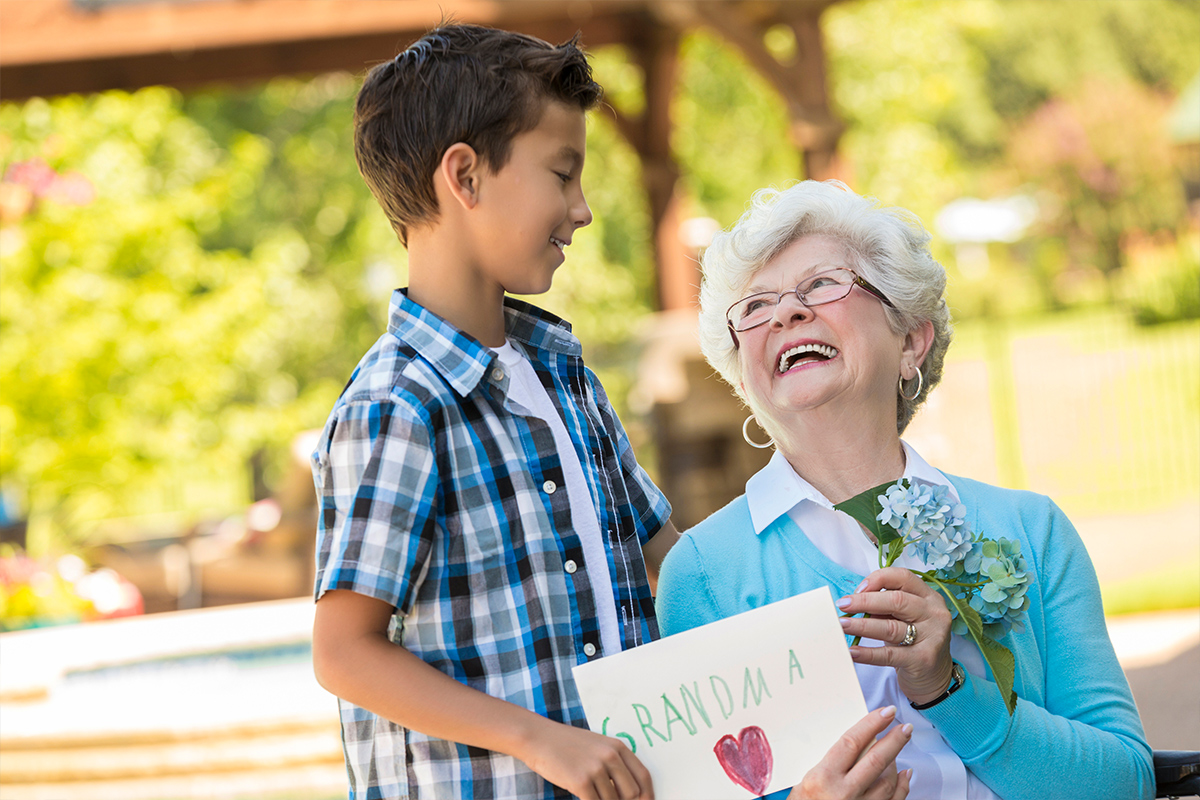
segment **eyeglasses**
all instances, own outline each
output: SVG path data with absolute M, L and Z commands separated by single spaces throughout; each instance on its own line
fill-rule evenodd
M 749 295 L 730 306 L 726 314 L 728 326 L 733 332 L 743 332 L 767 323 L 772 318 L 776 307 L 786 295 L 794 294 L 805 307 L 813 307 L 834 302 L 846 297 L 855 285 L 860 286 L 889 307 L 895 308 L 894 304 L 878 289 L 851 269 L 842 267 L 811 275 L 791 290 L 783 292 L 762 292 Z

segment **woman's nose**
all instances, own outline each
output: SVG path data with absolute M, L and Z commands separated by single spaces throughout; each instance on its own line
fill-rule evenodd
M 774 310 L 771 322 L 772 327 L 782 328 L 792 323 L 806 321 L 814 316 L 812 310 L 801 302 L 796 293 L 792 291 L 784 294 L 780 299 Z

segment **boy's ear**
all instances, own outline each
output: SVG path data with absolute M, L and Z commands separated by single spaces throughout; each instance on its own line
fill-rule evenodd
M 443 155 L 439 165 L 438 174 L 451 197 L 467 210 L 472 209 L 478 201 L 479 179 L 482 172 L 482 159 L 469 144 L 458 142 L 449 147 Z

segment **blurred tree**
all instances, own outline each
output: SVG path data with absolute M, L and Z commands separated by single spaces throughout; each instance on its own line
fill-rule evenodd
M 253 90 L 204 92 L 186 97 L 166 88 L 0 105 L 0 161 L 6 172 L 0 191 L 3 302 L 0 306 L 0 484 L 25 491 L 30 516 L 78 540 L 95 519 L 163 511 L 224 514 L 251 499 L 248 461 L 266 447 L 277 471 L 292 436 L 320 425 L 358 358 L 383 331 L 390 290 L 405 283 L 406 255 L 356 171 L 350 143 L 354 79 L 337 73 L 309 81 L 279 80 Z M 539 301 L 573 321 L 604 369 L 646 311 L 652 278 L 644 208 L 630 200 L 637 162 L 604 121 L 592 122 L 591 151 L 585 178 L 600 222 L 578 239 L 552 293 Z
M 782 101 L 761 76 L 748 65 L 742 55 L 711 32 L 701 30 L 689 33 L 683 40 L 678 85 L 673 111 L 673 146 L 683 174 L 682 183 L 695 216 L 712 216 L 723 226 L 729 226 L 742 214 L 753 191 L 772 185 L 782 188 L 801 177 L 800 155 L 788 136 L 789 121 Z
M 1144 113 L 1159 119 L 1156 97 L 1177 94 L 1200 69 L 1200 3 L 1195 0 L 1052 0 L 896 0 L 884 3 L 845 3 L 832 6 L 825 17 L 835 97 L 849 128 L 841 146 L 856 172 L 855 189 L 910 208 L 929 225 L 943 204 L 963 196 L 994 197 L 1018 191 L 1040 191 L 1060 224 L 1043 226 L 1039 240 L 1001 255 L 1035 262 L 1031 275 L 1021 275 L 994 257 L 992 274 L 975 279 L 960 275 L 951 284 L 952 303 L 961 314 L 984 308 L 1002 285 L 1008 295 L 1054 286 L 1072 251 L 1076 258 L 1106 252 L 1111 270 L 1114 243 L 1127 228 L 1153 230 L 1180 222 L 1180 208 L 1171 197 L 1171 157 L 1147 164 L 1151 154 L 1164 156 L 1165 136 Z M 1144 155 L 1127 152 L 1148 171 L 1143 176 L 1126 175 L 1123 192 L 1148 192 L 1146 198 L 1124 197 L 1130 207 L 1144 201 L 1146 209 L 1129 208 L 1115 215 L 1099 215 L 1096 196 L 1088 200 L 1060 193 L 1074 188 L 1052 168 L 1043 177 L 1026 148 L 1052 148 L 1051 143 L 1010 145 L 1012 137 L 1026 138 L 1035 113 L 1053 99 L 1058 108 L 1077 108 L 1087 90 L 1103 105 L 1104 86 L 1139 96 L 1125 116 Z M 1051 237 L 1065 230 L 1058 212 L 1077 203 L 1091 203 L 1091 211 L 1072 212 L 1072 250 Z M 1065 297 L 1012 298 L 1014 307 L 1026 309 Z M 1108 158 L 1122 158 L 1125 152 L 1116 141 L 1097 145 Z M 958 271 L 953 254 L 934 242 L 950 272 Z M 1087 111 L 1094 136 L 1104 125 L 1097 109 Z M 1022 170 L 1013 169 L 1018 148 L 1024 154 Z
M 1015 133 L 1009 146 L 1015 171 L 1024 182 L 1050 193 L 1054 203 L 1043 210 L 1039 222 L 1040 232 L 1064 239 L 1076 261 L 1095 265 L 1109 283 L 1124 263 L 1123 242 L 1126 236 L 1178 229 L 1184 219 L 1184 199 L 1165 125 L 1170 100 L 1130 82 L 1090 80 L 1069 97 L 1052 99 L 1039 108 Z
M 966 35 L 980 55 L 988 96 L 1000 117 L 1019 121 L 1051 99 L 1076 93 L 1085 80 L 1128 81 L 1166 93 L 1178 93 L 1196 73 L 1200 62 L 1196 44 L 1200 39 L 1200 4 L 1195 0 L 1091 0 L 1087 2 L 1031 0 L 1009 0 L 994 15 L 995 24 L 971 28 Z
M 259 88 L 182 94 L 161 89 L 0 105 L 0 216 L 0 484 L 25 490 L 35 516 L 55 515 L 59 528 L 81 535 L 89 519 L 159 510 L 229 509 L 250 498 L 246 460 L 263 447 L 276 454 L 295 432 L 320 425 L 359 355 L 383 329 L 388 292 L 405 281 L 406 255 L 356 173 L 349 141 L 355 79 L 331 74 L 308 81 L 277 80 Z M 1067 207 L 1057 221 L 1078 233 L 1102 217 L 1115 231 L 1161 227 L 1172 212 L 1147 127 L 1134 134 L 1142 151 L 1127 154 L 1113 120 L 1133 125 L 1157 112 L 1157 94 L 1177 91 L 1200 67 L 1199 0 L 1006 0 L 894 0 L 836 4 L 825 15 L 831 89 L 848 131 L 841 144 L 857 190 L 909 207 L 929 222 L 944 203 L 966 194 L 988 195 L 1013 188 L 1010 156 L 1027 170 L 1018 177 L 1093 207 Z M 734 223 L 754 190 L 802 178 L 781 100 L 717 32 L 693 31 L 684 36 L 673 105 L 675 150 L 688 214 Z M 570 319 L 618 405 L 630 381 L 631 336 L 651 305 L 653 282 L 648 215 L 634 155 L 601 111 L 589 122 L 589 153 L 584 179 L 597 222 L 577 238 L 551 292 L 537 301 Z M 1102 206 L 1102 196 L 1077 197 L 1090 172 L 1037 137 L 1038 125 L 1085 129 L 1092 152 L 1146 208 Z M 619 47 L 595 52 L 595 70 L 613 105 L 635 116 L 642 102 L 638 68 Z M 786 58 L 787 37 L 767 32 L 766 46 Z M 1126 86 L 1118 102 L 1089 86 Z M 1025 144 L 1007 147 L 1014 128 Z M 1107 164 L 1133 157 L 1132 168 Z M 1049 172 L 1034 174 L 1039 157 Z
M 309 238 L 282 214 L 257 217 L 244 240 L 222 235 L 259 190 L 273 157 L 269 140 L 242 132 L 219 146 L 206 129 L 184 113 L 177 93 L 151 88 L 134 94 L 112 93 L 1 107 L 8 194 L 19 191 L 22 167 L 43 158 L 48 170 L 83 175 L 95 194 L 84 204 L 68 204 L 50 194 L 11 211 L 3 229 L 3 303 L 0 307 L 0 380 L 6 388 L 0 406 L 5 432 L 0 445 L 0 474 L 28 492 L 31 517 L 53 519 L 58 529 L 77 533 L 83 520 L 150 511 L 230 507 L 246 496 L 242 466 L 255 448 L 285 440 L 314 418 L 315 409 L 330 404 L 343 378 L 334 375 L 328 353 L 341 340 L 342 316 L 362 306 L 337 302 L 338 280 L 312 272 Z

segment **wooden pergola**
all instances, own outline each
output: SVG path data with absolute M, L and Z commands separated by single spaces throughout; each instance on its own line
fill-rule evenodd
M 675 84 L 678 46 L 684 31 L 707 26 L 737 47 L 784 99 L 791 119 L 792 142 L 801 151 L 806 177 L 824 178 L 836 175 L 837 144 L 843 128 L 830 111 L 820 17 L 833 0 L 511 0 L 115 0 L 1 0 L 0 5 L 0 100 L 19 100 L 32 97 L 167 85 L 186 89 L 205 85 L 246 83 L 278 76 L 343 71 L 359 74 L 396 53 L 445 17 L 525 32 L 556 43 L 581 32 L 585 47 L 624 44 L 642 71 L 646 101 L 643 114 L 632 118 L 604 107 L 640 158 L 645 192 L 655 236 L 659 309 L 668 310 L 694 305 L 697 280 L 694 262 L 680 240 L 676 188 L 680 172 L 670 148 L 670 97 Z M 765 32 L 780 24 L 792 29 L 797 45 L 794 58 L 782 63 L 763 45 Z
M 640 396 L 649 400 L 649 428 L 658 449 L 660 486 L 674 503 L 676 524 L 687 528 L 738 494 L 748 476 L 762 466 L 768 452 L 745 447 L 738 434 L 745 412 L 700 357 L 695 336 L 698 270 L 694 245 L 681 239 L 680 168 L 671 150 L 670 100 L 676 81 L 679 45 L 687 30 L 707 27 L 737 48 L 783 98 L 790 118 L 791 140 L 802 156 L 804 177 L 837 177 L 837 148 L 843 127 L 830 110 L 820 19 L 833 0 L 403 0 L 0 0 L 0 100 L 162 85 L 186 88 L 262 81 L 276 76 L 345 71 L 359 75 L 393 55 L 445 18 L 525 32 L 558 43 L 580 32 L 586 48 L 622 44 L 641 71 L 645 98 L 644 111 L 636 117 L 603 107 L 640 159 L 643 185 L 654 234 L 658 310 L 642 352 L 638 382 Z M 767 33 L 780 25 L 791 31 L 796 43 L 794 56 L 783 62 L 764 45 Z

